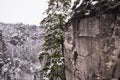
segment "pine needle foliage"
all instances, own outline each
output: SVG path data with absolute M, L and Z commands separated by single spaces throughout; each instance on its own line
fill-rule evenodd
M 64 42 L 63 34 L 65 26 L 66 20 L 68 16 L 69 11 L 68 11 L 70 8 L 71 0 L 49 0 L 48 3 L 48 8 L 45 12 L 47 16 L 41 21 L 41 26 L 42 24 L 45 28 L 45 36 L 44 41 L 45 41 L 43 45 L 43 50 L 39 57 L 40 62 L 44 62 L 44 65 L 41 71 L 41 80 L 48 80 L 46 79 L 53 80 L 66 80 L 65 77 L 64 68 L 65 70 L 64 61 L 64 55 L 63 57 L 64 51 L 63 41 Z M 76 6 L 73 10 L 73 14 L 71 19 L 73 19 L 73 20 L 77 18 L 81 19 L 81 18 L 89 16 L 93 16 L 102 14 L 107 13 L 111 13 L 111 12 L 115 13 L 120 11 L 120 1 L 118 0 L 75 0 L 81 2 L 81 5 L 77 6 L 74 2 L 74 6 L 72 7 Z
M 117 13 L 119 13 L 120 11 L 120 0 L 79 0 L 82 1 L 80 6 L 79 4 L 79 6 L 74 8 L 74 13 L 72 17 L 74 17 L 75 19 L 77 18 L 75 17 L 80 18 L 91 16 L 100 16 L 102 14 Z
M 65 72 L 64 74 L 65 70 L 64 61 L 63 55 L 64 53 L 63 49 L 64 51 L 63 43 L 64 41 L 63 34 L 65 26 L 65 22 L 67 18 L 68 14 L 68 10 L 70 9 L 71 0 L 49 0 L 48 3 L 48 9 L 44 12 L 48 15 L 41 21 L 41 25 L 45 26 L 45 37 L 44 39 L 45 41 L 43 45 L 43 50 L 41 54 L 40 53 L 39 58 L 40 62 L 44 61 L 45 64 L 43 68 L 40 72 L 41 78 L 42 80 L 46 80 L 46 78 L 50 80 L 66 80 L 65 77 Z

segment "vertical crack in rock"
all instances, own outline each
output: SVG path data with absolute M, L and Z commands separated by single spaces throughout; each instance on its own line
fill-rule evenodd
M 76 62 L 78 58 L 78 54 L 77 51 L 74 51 L 73 60 L 74 58 L 74 65 L 76 65 Z
M 70 23 L 65 32 L 65 64 L 69 69 L 70 70 L 66 69 L 66 79 L 69 80 L 108 80 L 112 79 L 112 75 L 116 75 L 117 71 L 120 71 L 120 70 L 117 69 L 114 73 L 113 70 L 114 68 L 115 70 L 115 65 L 120 65 L 116 62 L 120 60 L 116 57 L 120 54 L 120 34 L 119 36 L 120 30 L 120 24 L 119 26 L 120 19 L 119 14 L 102 14 L 99 18 L 95 16 L 87 17 L 80 19 L 80 22 L 77 18 L 76 21 L 74 18 L 73 22 Z M 120 76 L 115 78 L 120 78 Z M 70 39 L 67 38 L 70 37 Z M 74 43 L 75 45 L 72 44 Z M 68 46 L 69 45 L 71 46 Z

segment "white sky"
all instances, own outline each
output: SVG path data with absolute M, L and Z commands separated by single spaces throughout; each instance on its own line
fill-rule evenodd
M 0 22 L 9 23 L 19 23 L 21 22 L 25 24 L 32 24 L 39 25 L 40 21 L 46 16 L 42 14 L 44 13 L 43 12 L 47 9 L 47 1 L 49 0 L 0 0 Z

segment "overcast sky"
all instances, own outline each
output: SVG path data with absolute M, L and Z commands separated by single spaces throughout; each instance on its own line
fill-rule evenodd
M 25 24 L 32 24 L 39 25 L 40 21 L 44 18 L 43 12 L 47 9 L 47 1 L 49 0 L 0 0 L 0 22 L 9 23 L 19 23 L 21 22 Z

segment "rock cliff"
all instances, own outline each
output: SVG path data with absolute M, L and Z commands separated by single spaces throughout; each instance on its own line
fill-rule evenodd
M 117 61 L 119 60 L 118 57 L 120 53 L 120 15 L 118 14 L 103 14 L 99 16 L 92 16 L 81 18 L 77 17 L 68 24 L 67 23 L 65 34 L 65 43 L 64 41 L 65 49 L 65 58 L 66 76 L 66 80 L 111 80 L 114 74 L 114 69 L 116 62 Z M 120 78 L 120 76 L 118 77 L 115 78 Z M 117 70 L 118 72 L 120 71 L 118 70 Z

